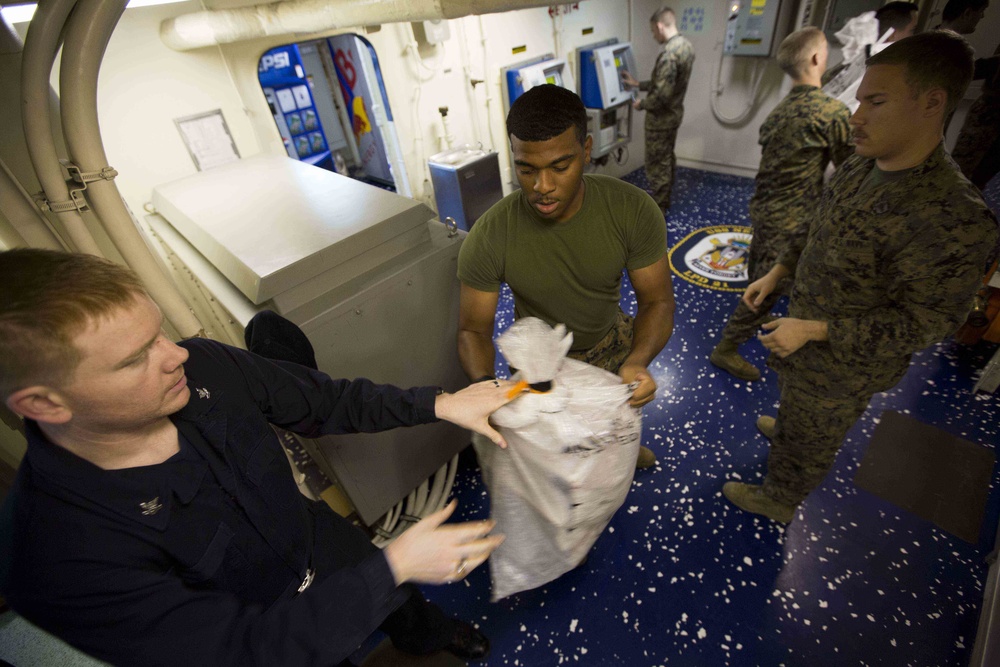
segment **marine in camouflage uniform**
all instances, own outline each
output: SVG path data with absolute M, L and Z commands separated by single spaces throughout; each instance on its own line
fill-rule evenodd
M 762 147 L 762 157 L 749 210 L 753 232 L 748 261 L 749 280 L 753 282 L 763 277 L 776 262 L 781 251 L 798 235 L 804 236 L 808 230 L 808 222 L 822 193 L 825 168 L 832 161 L 837 167 L 853 153 L 848 108 L 843 103 L 828 96 L 814 85 L 796 84 L 761 125 L 759 142 Z M 790 280 L 785 282 L 765 299 L 756 313 L 741 300 L 723 330 L 721 339 L 737 346 L 753 337 L 780 296 L 786 292 Z
M 952 157 L 967 177 L 982 190 L 1000 170 L 1000 67 L 996 67 L 996 62 L 1000 57 L 1000 46 L 992 58 L 977 62 L 994 67 L 984 82 L 982 94 L 970 107 L 952 153 Z
M 651 79 L 640 83 L 640 90 L 649 93 L 636 105 L 637 109 L 647 111 L 645 122 L 645 137 L 646 173 L 652 188 L 652 196 L 664 213 L 669 209 L 676 164 L 674 150 L 678 130 L 683 118 L 683 101 L 688 85 L 695 56 L 691 42 L 679 33 L 668 39 L 654 66 Z
M 940 144 L 922 164 L 901 172 L 875 172 L 875 160 L 854 156 L 844 163 L 823 195 L 806 239 L 791 243 L 778 260 L 795 274 L 788 316 L 828 323 L 828 341 L 808 343 L 783 359 L 772 353 L 767 362 L 780 373 L 781 396 L 762 493 L 770 499 L 791 506 L 798 505 L 825 477 L 847 432 L 865 410 L 872 395 L 895 386 L 907 371 L 912 353 L 947 337 L 962 324 L 998 236 L 997 219 Z

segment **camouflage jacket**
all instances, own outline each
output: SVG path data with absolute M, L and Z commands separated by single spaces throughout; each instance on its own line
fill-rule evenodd
M 819 384 L 875 393 L 892 387 L 906 373 L 911 354 L 950 335 L 964 322 L 998 236 L 997 219 L 940 144 L 926 160 L 901 178 L 859 193 L 860 187 L 876 161 L 853 155 L 842 165 L 823 194 L 804 243 L 791 243 L 778 261 L 793 269 L 795 275 L 789 310 L 790 317 L 828 322 L 829 341 L 811 342 L 784 359 L 770 358 L 773 366 Z
M 759 142 L 762 147 L 762 156 L 750 205 L 751 218 L 754 225 L 771 223 L 787 232 L 799 226 L 806 230 L 808 220 L 803 219 L 813 211 L 822 194 L 824 173 L 828 163 L 838 166 L 854 153 L 848 121 L 851 113 L 843 103 L 828 96 L 818 88 L 808 85 L 796 85 L 768 116 L 760 129 Z
M 679 34 L 673 36 L 667 41 L 654 66 L 651 79 L 640 83 L 640 90 L 648 92 L 647 96 L 640 102 L 639 108 L 648 112 L 645 121 L 646 130 L 675 130 L 681 123 L 683 116 L 683 103 L 695 57 L 692 45 L 686 38 Z

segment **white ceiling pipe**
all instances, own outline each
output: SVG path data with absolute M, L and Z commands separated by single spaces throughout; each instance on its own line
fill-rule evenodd
M 36 175 L 49 202 L 70 202 L 70 195 L 60 164 L 51 125 L 51 90 L 49 79 L 60 43 L 62 29 L 77 0 L 53 0 L 40 4 L 29 27 L 24 46 L 21 71 L 22 123 L 29 156 Z M 102 256 L 100 250 L 86 226 L 78 210 L 56 211 L 76 251 Z
M 65 250 L 66 246 L 59 234 L 52 228 L 48 219 L 42 216 L 34 202 L 5 160 L 17 159 L 16 148 L 0 160 L 0 244 L 2 248 L 31 247 Z M 7 21 L 0 17 L 0 57 L 5 75 L 12 73 L 23 58 L 23 45 L 19 36 Z M 14 88 L 9 93 L 16 95 L 20 87 L 19 82 L 10 80 L 4 76 L 4 84 Z M 8 130 L 4 132 L 3 142 L 15 141 L 16 134 Z M 5 109 L 19 115 L 19 109 L 11 106 L 5 97 Z M 22 172 L 20 177 L 24 178 L 26 174 Z
M 112 33 L 125 8 L 127 0 L 107 0 L 100 2 L 78 2 L 67 24 L 60 73 L 60 89 L 62 96 L 62 123 L 71 158 L 82 172 L 100 172 L 109 166 L 100 134 L 97 104 L 97 84 L 100 65 Z M 186 338 L 205 334 L 200 323 L 165 274 L 123 201 L 113 180 L 99 179 L 87 184 L 87 198 L 128 265 L 137 273 L 151 296 L 181 336 Z
M 179 51 L 276 35 L 323 32 L 331 30 L 376 24 L 456 18 L 552 5 L 552 0 L 288 0 L 235 9 L 202 11 L 182 15 L 163 21 L 160 27 L 161 40 L 169 47 Z

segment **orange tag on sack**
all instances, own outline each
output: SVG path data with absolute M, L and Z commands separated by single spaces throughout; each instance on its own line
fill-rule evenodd
M 523 380 L 518 382 L 515 386 L 510 389 L 507 394 L 507 398 L 512 400 L 521 393 L 529 388 L 529 383 Z

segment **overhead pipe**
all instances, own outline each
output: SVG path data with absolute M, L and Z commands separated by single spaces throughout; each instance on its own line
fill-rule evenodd
M 60 89 L 63 100 L 62 124 L 70 155 L 87 186 L 86 197 L 128 265 L 137 273 L 152 297 L 181 336 L 186 338 L 205 334 L 199 322 L 162 270 L 150 247 L 146 244 L 131 214 L 125 205 L 113 180 L 116 173 L 109 165 L 100 134 L 97 103 L 97 85 L 100 66 L 112 33 L 126 6 L 128 0 L 107 0 L 103 2 L 81 2 L 77 4 L 66 26 L 60 74 Z
M 50 75 L 60 44 L 62 30 L 77 0 L 54 0 L 40 3 L 29 26 L 24 46 L 21 68 L 21 83 L 22 121 L 29 157 L 46 199 L 46 206 L 53 211 L 62 223 L 74 250 L 98 256 L 102 253 L 86 226 L 77 206 L 84 201 L 73 198 L 64 178 L 52 132 Z
M 160 39 L 170 48 L 181 51 L 269 36 L 299 33 L 315 33 L 344 28 L 375 24 L 445 19 L 549 6 L 552 0 L 287 0 L 278 2 L 234 9 L 200 11 L 175 17 L 161 22 Z
M 4 160 L 0 160 L 0 211 L 4 211 L 0 218 L 0 248 L 33 247 L 60 250 L 64 250 L 68 247 L 57 231 L 53 228 L 49 219 L 41 215 L 31 195 L 27 192 L 14 172 Z M 7 20 L 0 17 L 0 56 L 6 61 L 23 59 L 23 44 L 20 37 Z M 16 81 L 10 82 L 14 87 L 13 93 L 20 89 L 20 84 Z M 10 73 L 16 66 L 4 70 Z M 13 154 L 4 157 L 17 159 Z

